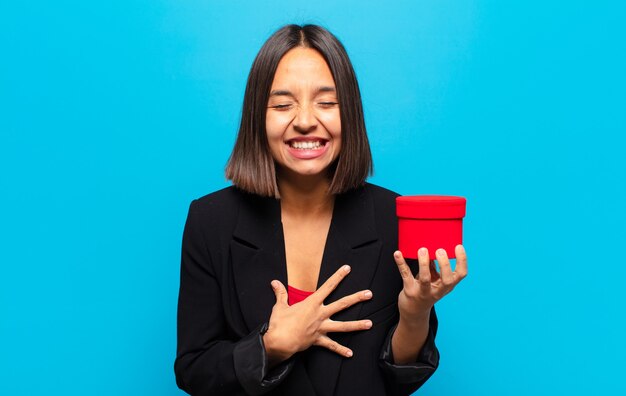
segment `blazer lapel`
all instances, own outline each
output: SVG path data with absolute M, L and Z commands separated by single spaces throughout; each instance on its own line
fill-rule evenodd
M 369 288 L 377 267 L 382 243 L 379 239 L 375 228 L 373 199 L 365 189 L 361 188 L 337 197 L 318 281 L 318 288 L 334 273 L 344 264 L 350 265 L 352 270 L 324 302 L 327 304 L 354 293 Z M 345 358 L 324 349 L 318 349 L 316 353 L 312 353 L 307 356 L 307 370 L 320 395 L 329 395 L 333 394 L 341 364 Z M 358 320 L 362 307 L 365 303 L 359 303 L 333 316 L 333 320 L 344 321 Z M 344 346 L 349 346 L 352 333 L 335 333 L 330 336 Z
M 246 194 L 241 204 L 237 222 L 230 245 L 235 287 L 242 313 L 249 332 L 268 320 L 275 301 L 275 296 L 270 284 L 271 280 L 278 279 L 286 286 L 287 282 L 282 225 L 280 219 L 280 204 L 278 200 L 271 198 L 265 198 Z

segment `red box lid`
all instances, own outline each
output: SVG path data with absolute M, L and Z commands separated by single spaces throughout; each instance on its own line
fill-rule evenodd
M 428 219 L 441 219 L 464 218 L 466 211 L 466 201 L 465 197 L 451 196 L 421 195 L 419 196 L 401 196 L 396 198 L 396 212 L 398 217 L 403 218 Z

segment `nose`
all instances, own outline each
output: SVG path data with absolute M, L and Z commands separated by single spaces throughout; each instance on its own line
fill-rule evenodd
M 293 122 L 294 128 L 299 132 L 305 134 L 312 132 L 316 128 L 317 124 L 317 120 L 312 109 L 308 106 L 300 106 L 297 111 L 296 115 Z

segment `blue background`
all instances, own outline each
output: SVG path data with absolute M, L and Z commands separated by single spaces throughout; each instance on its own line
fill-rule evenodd
M 190 200 L 227 185 L 222 172 L 235 138 L 247 73 L 257 50 L 273 31 L 285 23 L 318 23 L 329 27 L 346 45 L 360 81 L 377 173 L 370 181 L 405 194 L 454 194 L 469 198 L 464 240 L 470 257 L 470 276 L 439 304 L 441 366 L 419 395 L 626 394 L 623 372 L 626 352 L 624 311 L 626 166 L 624 157 L 626 124 L 626 9 L 619 1 L 417 1 L 413 2 L 309 1 L 228 2 L 145 0 L 94 2 L 59 0 L 0 3 L 0 395 L 136 395 L 179 395 L 174 381 L 175 327 L 181 233 Z

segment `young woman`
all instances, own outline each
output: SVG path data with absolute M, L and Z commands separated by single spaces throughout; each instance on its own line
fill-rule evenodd
M 357 80 L 345 49 L 331 33 L 321 27 L 289 25 L 275 32 L 262 47 L 251 69 L 244 97 L 241 127 L 225 173 L 234 185 L 192 202 L 184 231 L 178 319 L 178 348 L 175 369 L 178 386 L 191 394 L 232 395 L 407 395 L 422 385 L 437 368 L 439 355 L 434 343 L 437 326 L 434 303 L 452 290 L 467 273 L 467 260 L 462 246 L 456 247 L 457 267 L 452 271 L 445 250 L 436 251 L 441 273 L 434 270 L 425 248 L 418 251 L 418 267 L 411 270 L 397 249 L 396 193 L 364 182 L 373 168 Z

